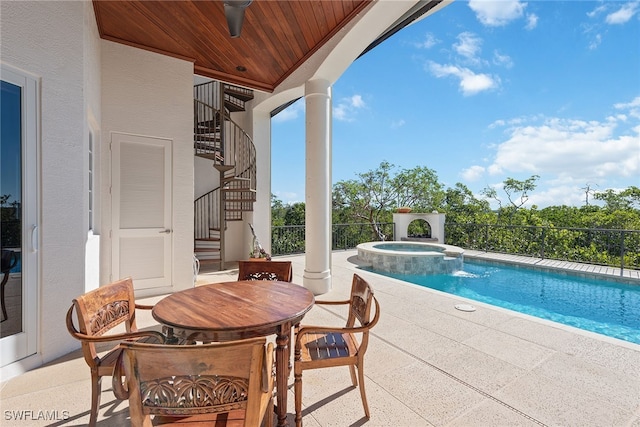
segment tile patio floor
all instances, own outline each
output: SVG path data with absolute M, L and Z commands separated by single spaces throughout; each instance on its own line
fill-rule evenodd
M 358 270 L 355 250 L 334 253 L 332 263 L 333 290 L 319 299 L 342 298 L 348 295 L 352 275 L 356 272 L 371 282 L 381 305 L 381 320 L 374 330 L 365 362 L 366 388 L 371 414 L 371 420 L 365 420 L 358 390 L 351 387 L 347 367 L 303 372 L 303 422 L 306 427 L 329 426 L 387 426 L 391 427 L 450 426 L 640 426 L 640 346 L 476 302 L 476 312 L 462 312 L 453 307 L 465 299 Z M 28 372 L 1 384 L 1 426 L 56 426 L 87 425 L 90 402 L 89 371 L 77 350 L 43 367 Z M 116 400 L 112 394 L 110 380 L 105 378 L 98 426 L 120 426 L 128 424 L 128 404 Z M 336 308 L 315 306 L 302 323 L 342 324 L 345 313 Z M 237 271 L 201 273 L 198 284 L 236 279 Z M 39 411 L 49 411 L 59 420 L 13 420 L 16 411 L 30 411 L 35 417 Z M 305 256 L 290 256 L 294 270 L 294 282 L 302 283 Z M 291 386 L 288 402 L 289 424 L 293 424 L 293 390 Z M 151 315 L 139 317 L 140 326 L 154 325 Z M 142 300 L 151 304 L 162 297 Z M 469 256 L 488 256 L 469 252 Z

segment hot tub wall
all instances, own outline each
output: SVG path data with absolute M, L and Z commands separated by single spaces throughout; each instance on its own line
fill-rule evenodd
M 421 275 L 450 274 L 463 268 L 463 256 L 455 257 L 449 257 L 442 254 L 435 254 L 427 256 L 423 255 L 418 256 L 402 255 L 391 255 L 358 250 L 358 257 L 365 262 L 370 264 L 373 270 L 398 274 Z

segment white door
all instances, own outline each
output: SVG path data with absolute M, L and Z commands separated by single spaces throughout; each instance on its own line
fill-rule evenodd
M 37 352 L 38 320 L 38 269 L 39 265 L 38 246 L 38 134 L 38 83 L 36 79 L 5 65 L 1 65 L 0 72 L 0 120 L 1 124 L 0 153 L 0 210 L 1 216 L 0 239 L 4 261 L 0 275 L 2 286 L 2 321 L 0 325 L 0 366 L 8 365 Z
M 112 280 L 132 276 L 135 290 L 166 287 L 171 286 L 172 267 L 172 210 L 171 177 L 172 141 L 167 139 L 118 133 L 113 133 L 111 142 L 112 154 L 112 196 L 113 218 L 112 245 Z

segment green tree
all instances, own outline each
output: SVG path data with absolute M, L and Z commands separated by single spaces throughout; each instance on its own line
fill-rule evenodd
M 486 197 L 497 201 L 499 205 L 498 214 L 498 219 L 506 214 L 509 220 L 509 224 L 512 224 L 516 212 L 525 205 L 529 198 L 529 194 L 537 187 L 536 181 L 540 178 L 538 175 L 532 175 L 531 177 L 523 181 L 512 178 L 506 178 L 502 184 L 502 191 L 506 194 L 509 204 L 505 207 L 499 197 L 496 189 L 492 187 L 487 187 L 480 192 Z
M 602 192 L 596 192 L 594 195 L 595 200 L 605 201 L 605 207 L 610 210 L 625 210 L 640 209 L 640 188 L 635 186 L 631 186 L 626 189 L 621 191 L 617 191 L 612 189 L 608 189 Z
M 284 217 L 285 221 L 285 225 L 305 225 L 305 203 L 299 202 L 297 203 L 291 204 L 286 207 L 286 212 Z
M 342 181 L 335 184 L 333 188 L 333 209 L 337 212 L 336 219 L 340 221 L 357 222 L 366 222 L 370 225 L 374 237 L 384 241 L 386 237 L 380 227 L 379 223 L 391 221 L 393 209 L 400 206 L 408 206 L 417 211 L 429 211 L 441 207 L 444 200 L 443 186 L 438 182 L 436 173 L 432 170 L 425 167 L 418 167 L 411 169 L 404 169 L 394 175 L 395 166 L 389 162 L 383 161 L 378 168 L 358 175 L 358 179 Z
M 396 199 L 397 204 L 396 207 L 406 206 L 411 207 L 414 212 L 429 212 L 443 207 L 445 196 L 443 185 L 438 182 L 438 178 L 436 172 L 426 167 L 419 166 L 411 169 L 404 169 L 391 179 L 391 186 L 397 194 Z
M 285 219 L 286 209 L 282 201 L 278 199 L 276 195 L 271 194 L 271 206 L 272 226 L 281 226 L 285 225 Z
M 476 198 L 470 189 L 461 183 L 457 183 L 453 188 L 448 188 L 444 193 L 444 210 L 446 214 L 447 222 L 462 224 L 467 223 L 485 223 L 490 222 L 490 217 L 493 215 L 488 201 Z

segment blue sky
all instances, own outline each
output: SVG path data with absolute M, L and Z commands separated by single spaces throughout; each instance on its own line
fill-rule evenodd
M 541 176 L 527 206 L 584 205 L 586 187 L 596 190 L 619 189 L 640 185 L 640 1 L 457 1 L 431 16 L 409 26 L 353 63 L 333 86 L 333 182 L 357 178 L 357 174 L 376 169 L 383 160 L 396 165 L 398 170 L 424 166 L 434 170 L 445 187 L 453 187 L 459 181 L 471 189 L 479 198 L 481 189 L 494 185 L 502 197 L 500 185 L 507 177 L 524 180 L 535 174 Z M 272 192 L 285 203 L 303 202 L 305 157 L 304 100 L 300 100 L 272 119 Z

